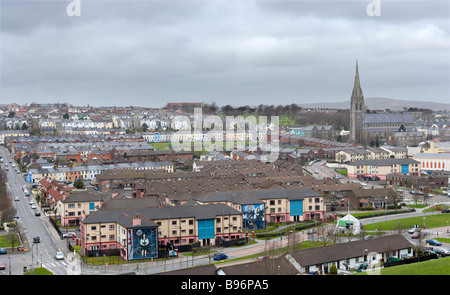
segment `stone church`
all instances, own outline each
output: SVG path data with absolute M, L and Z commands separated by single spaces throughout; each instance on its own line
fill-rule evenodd
M 360 84 L 360 81 L 358 67 L 358 61 L 356 61 L 356 70 L 355 75 L 354 86 L 351 97 L 350 108 L 350 138 L 351 142 L 361 142 L 363 134 L 364 124 L 364 98 Z

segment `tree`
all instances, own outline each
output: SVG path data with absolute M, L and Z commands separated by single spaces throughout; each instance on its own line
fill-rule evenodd
M 143 132 L 147 132 L 148 129 L 148 125 L 145 123 L 143 123 L 141 127 L 142 127 Z
M 78 189 L 84 189 L 84 183 L 81 179 L 77 179 L 74 183 L 74 187 Z

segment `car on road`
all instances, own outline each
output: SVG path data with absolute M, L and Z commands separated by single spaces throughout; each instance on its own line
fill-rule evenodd
M 434 239 L 428 239 L 430 240 L 426 240 L 426 243 L 430 245 L 441 246 L 442 244 L 438 241 Z
M 4 262 L 0 262 L 0 270 L 5 270 L 6 268 L 6 264 Z
M 36 210 L 35 212 L 35 216 L 40 216 L 41 215 L 39 211 Z
M 0 254 L 7 254 L 7 252 L 6 248 L 0 248 Z
M 33 243 L 40 243 L 40 237 L 38 236 L 34 237 L 33 238 Z
M 215 258 L 213 259 L 218 261 L 226 259 L 229 257 L 226 254 L 222 253 L 215 253 L 213 258 Z
M 20 198 L 16 196 L 14 199 L 16 201 L 20 201 Z
M 31 199 L 29 202 L 30 205 L 33 205 L 34 203 L 33 199 L 32 201 Z
M 72 236 L 75 236 L 76 238 L 76 234 L 73 232 L 69 232 L 62 235 L 63 238 L 72 238 Z
M 58 260 L 63 260 L 64 258 L 64 254 L 60 251 L 59 251 L 55 253 L 55 258 Z
M 438 249 L 434 251 L 439 254 L 441 256 L 450 256 L 450 250 L 448 249 Z

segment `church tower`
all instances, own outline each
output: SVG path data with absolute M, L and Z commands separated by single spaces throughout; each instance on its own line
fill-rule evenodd
M 352 91 L 350 106 L 350 140 L 353 142 L 361 142 L 363 133 L 364 119 L 364 97 L 361 89 L 359 76 L 358 65 L 358 61 L 356 61 L 356 68 L 354 84 L 353 93 Z

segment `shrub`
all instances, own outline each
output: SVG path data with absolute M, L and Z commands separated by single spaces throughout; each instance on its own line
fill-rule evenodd
M 336 265 L 332 264 L 334 265 L 331 265 L 330 270 L 330 274 L 334 274 L 333 275 L 337 274 L 337 269 Z

